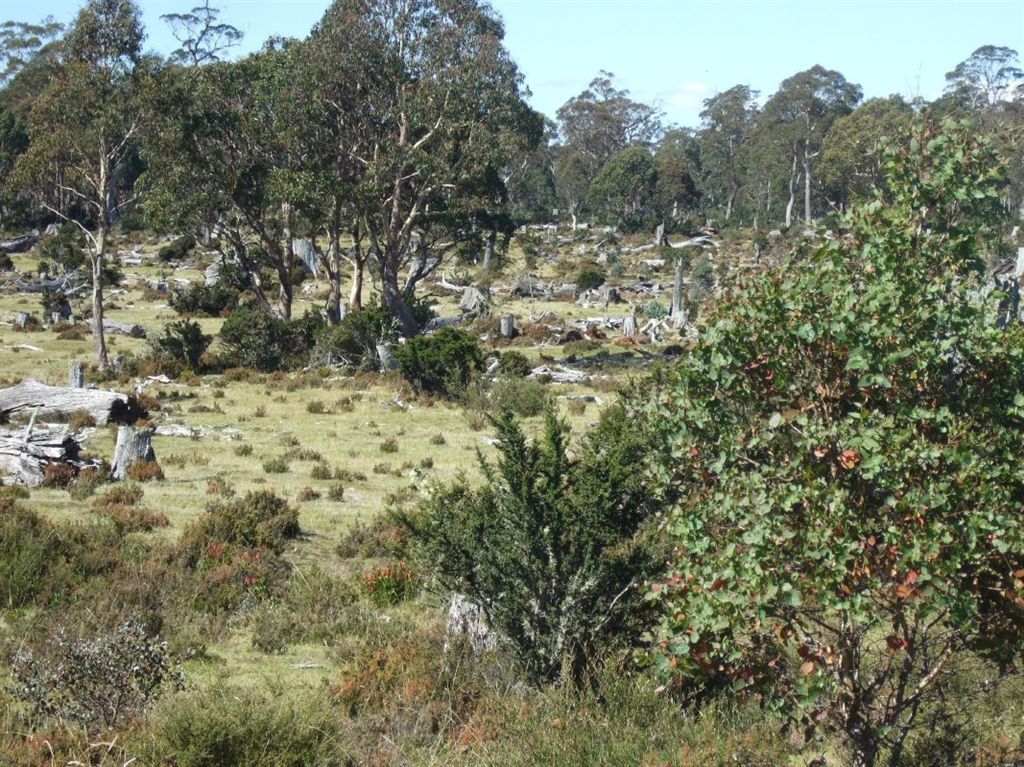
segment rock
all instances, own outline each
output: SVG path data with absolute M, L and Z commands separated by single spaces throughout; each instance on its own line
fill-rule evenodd
M 103 328 L 105 332 L 119 333 L 135 338 L 146 338 L 146 331 L 142 326 L 132 323 L 124 323 L 104 318 L 103 323 Z M 93 319 L 89 319 L 85 322 L 91 327 L 93 323 Z

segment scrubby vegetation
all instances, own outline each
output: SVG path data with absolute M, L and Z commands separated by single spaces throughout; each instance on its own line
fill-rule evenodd
M 905 767 L 1024 764 L 1024 486 L 1020 464 L 1024 412 L 1024 316 L 1020 304 L 1021 98 L 1015 52 L 987 45 L 948 74 L 949 91 L 930 105 L 871 99 L 840 73 L 817 66 L 788 78 L 766 99 L 742 85 L 706 98 L 699 130 L 675 129 L 603 73 L 561 109 L 552 128 L 531 108 L 497 16 L 484 2 L 332 3 L 311 34 L 232 59 L 239 33 L 209 4 L 169 18 L 183 47 L 168 59 L 143 54 L 140 9 L 129 0 L 87 0 L 73 26 L 5 24 L 0 35 L 0 199 L 0 263 L 0 390 L 31 377 L 55 386 L 86 380 L 54 414 L 36 402 L 0 411 L 0 766 L 362 767 L 503 765 Z M 121 426 L 151 439 L 152 453 L 126 464 L 113 458 Z M 131 396 L 114 418 L 81 403 L 107 389 Z M 33 443 L 51 450 L 33 475 L 18 472 Z

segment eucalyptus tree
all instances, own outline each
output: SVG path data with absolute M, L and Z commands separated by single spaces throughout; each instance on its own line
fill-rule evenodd
M 64 25 L 55 21 L 51 15 L 37 23 L 27 23 L 8 20 L 0 23 L 0 88 L 7 84 L 39 55 L 52 47 L 52 43 L 60 38 L 64 30 Z
M 946 90 L 973 110 L 994 106 L 1000 102 L 1017 100 L 1024 96 L 1024 88 L 1020 85 L 1024 79 L 1024 70 L 1020 69 L 1017 51 L 1008 47 L 985 45 L 975 50 L 970 56 L 946 74 L 947 86 Z
M 292 274 L 297 262 L 291 237 L 296 215 L 296 198 L 304 193 L 296 179 L 304 159 L 282 136 L 281 85 L 294 76 L 297 51 L 294 42 L 273 40 L 261 51 L 236 62 L 216 62 L 200 67 L 171 67 L 160 73 L 158 84 L 149 93 L 148 108 L 153 122 L 143 149 L 148 168 L 145 178 L 147 214 L 162 226 L 198 236 L 209 230 L 217 234 L 215 246 L 242 269 L 257 300 L 286 319 L 291 317 L 293 298 Z M 271 269 L 277 283 L 276 303 L 272 297 L 273 287 L 264 272 Z
M 703 186 L 709 203 L 716 208 L 724 206 L 724 218 L 727 223 L 734 213 L 747 173 L 746 161 L 750 153 L 743 151 L 754 130 L 759 110 L 756 100 L 759 93 L 746 85 L 737 85 L 704 101 L 704 108 L 701 113 L 702 126 L 697 135 L 701 164 L 705 173 Z
M 171 61 L 181 64 L 196 66 L 221 60 L 224 53 L 239 45 L 244 35 L 237 27 L 219 21 L 220 9 L 210 4 L 210 0 L 204 0 L 203 5 L 193 7 L 189 12 L 164 14 L 159 17 L 170 26 L 172 35 L 181 45 L 170 56 Z
M 103 330 L 103 270 L 109 230 L 114 212 L 110 203 L 121 172 L 133 156 L 142 129 L 144 113 L 139 104 L 140 85 L 145 75 L 140 51 L 144 35 L 138 7 L 130 0 L 90 0 L 80 11 L 64 43 L 62 67 L 36 100 L 29 117 L 30 147 L 17 159 L 11 184 L 31 195 L 36 203 L 62 219 L 74 222 L 85 235 L 92 273 L 92 304 L 94 344 L 99 368 L 108 367 L 108 356 Z
M 437 239 L 437 231 L 471 228 L 473 211 L 465 204 L 489 166 L 502 167 L 503 131 L 520 124 L 524 107 L 520 74 L 502 43 L 504 27 L 488 6 L 472 0 L 379 0 L 336 0 L 311 35 L 311 41 L 329 37 L 343 66 L 335 104 L 328 103 L 341 130 L 339 145 L 354 166 L 351 176 L 346 168 L 343 187 L 355 180 L 351 194 L 368 251 L 377 260 L 383 302 L 409 336 L 419 331 L 407 299 L 428 259 L 418 259 L 410 278 L 400 285 L 400 273 L 411 262 L 418 243 Z
M 588 196 L 588 206 L 608 223 L 617 225 L 629 230 L 637 230 L 653 212 L 656 200 L 657 175 L 654 158 L 651 151 L 644 146 L 634 145 L 625 148 L 613 155 L 604 165 L 589 187 Z
M 786 226 L 791 225 L 799 180 L 803 178 L 804 220 L 810 224 L 812 217 L 813 164 L 821 150 L 823 141 L 835 120 L 851 112 L 861 99 L 862 93 L 860 86 L 849 82 L 841 73 L 817 65 L 782 81 L 778 90 L 766 103 L 759 120 L 775 142 L 787 146 L 789 170 L 787 183 L 788 197 L 785 219 Z
M 574 228 L 577 217 L 585 205 L 589 185 L 613 155 L 631 145 L 651 146 L 663 132 L 662 115 L 656 108 L 633 99 L 628 90 L 615 88 L 614 74 L 601 70 L 585 90 L 565 103 L 557 112 L 558 127 L 562 142 L 554 168 L 559 197 L 573 221 Z
M 914 115 L 910 106 L 899 96 L 869 100 L 847 115 L 837 119 L 823 141 L 819 165 L 819 176 L 823 182 L 824 192 L 830 204 L 844 208 L 854 198 L 866 199 L 874 188 L 880 187 L 883 181 L 882 173 L 884 162 L 882 147 L 886 141 L 902 142 L 909 134 Z
M 701 199 L 699 180 L 702 172 L 699 146 L 692 131 L 688 129 L 674 129 L 665 133 L 658 143 L 653 156 L 656 176 L 655 189 L 655 207 L 658 218 L 670 228 L 688 213 L 696 209 Z

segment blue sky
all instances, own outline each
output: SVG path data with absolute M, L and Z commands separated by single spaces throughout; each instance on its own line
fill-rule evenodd
M 638 99 L 659 104 L 673 123 L 696 126 L 702 100 L 737 83 L 747 83 L 767 97 L 784 78 L 815 64 L 838 70 L 863 87 L 867 97 L 895 94 L 932 99 L 943 91 L 944 74 L 982 45 L 991 43 L 1024 51 L 1024 0 L 925 1 L 831 0 L 804 1 L 782 0 L 491 0 L 506 22 L 506 44 L 524 73 L 536 108 L 552 116 L 561 104 L 581 91 L 600 69 L 608 70 Z M 324 0 L 221 0 L 222 19 L 246 32 L 245 50 L 257 48 L 270 34 L 303 37 L 329 4 Z M 64 22 L 74 18 L 80 0 L 0 0 L 0 20 L 35 21 L 49 14 Z M 195 3 L 188 0 L 141 0 L 150 48 L 166 53 L 176 47 L 159 15 L 186 11 Z

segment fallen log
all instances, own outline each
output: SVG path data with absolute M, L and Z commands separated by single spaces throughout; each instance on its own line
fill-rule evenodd
M 30 234 L 24 235 L 4 240 L 0 240 L 0 253 L 11 254 L 23 253 L 32 249 L 39 239 L 36 235 Z
M 541 376 L 546 376 L 552 381 L 556 383 L 568 383 L 573 384 L 586 382 L 590 377 L 587 373 L 560 365 L 554 367 L 550 367 L 546 365 L 542 365 L 533 369 L 527 378 L 535 378 Z
M 0 418 L 7 419 L 19 412 L 37 410 L 41 420 L 54 417 L 64 418 L 76 411 L 87 411 L 99 426 L 109 422 L 132 423 L 145 412 L 128 396 L 118 392 L 96 389 L 84 389 L 49 386 L 33 379 L 28 379 L 15 386 L 0 390 Z
M 124 323 L 104 318 L 103 323 L 103 328 L 105 332 L 110 332 L 123 334 L 135 338 L 146 338 L 146 330 L 140 325 L 132 323 Z M 85 321 L 91 327 L 93 323 L 92 318 Z

